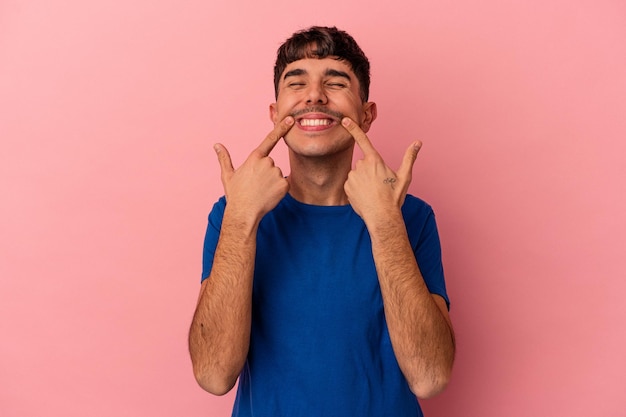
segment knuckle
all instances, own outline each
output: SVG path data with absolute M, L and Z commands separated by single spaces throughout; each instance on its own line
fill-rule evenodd
M 251 157 L 255 158 L 256 159 L 262 159 L 266 156 L 262 149 L 257 148 L 251 153 Z

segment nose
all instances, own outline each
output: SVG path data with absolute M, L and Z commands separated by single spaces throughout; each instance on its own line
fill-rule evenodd
M 306 102 L 308 105 L 323 104 L 327 104 L 327 100 L 328 100 L 324 91 L 323 86 L 316 83 L 312 83 L 309 87 L 307 94 L 307 98 Z

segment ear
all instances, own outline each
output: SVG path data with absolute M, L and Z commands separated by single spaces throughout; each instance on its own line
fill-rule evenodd
M 276 107 L 276 103 L 273 103 L 269 105 L 269 113 L 270 119 L 274 124 L 275 126 L 278 122 L 278 112 Z
M 368 132 L 373 122 L 377 116 L 377 108 L 375 102 L 368 102 L 364 104 L 363 113 L 364 111 L 364 118 L 360 126 L 362 130 L 366 133 Z

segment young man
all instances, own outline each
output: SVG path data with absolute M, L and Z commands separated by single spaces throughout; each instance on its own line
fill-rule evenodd
M 236 170 L 224 145 L 215 146 L 225 193 L 210 213 L 204 248 L 203 281 L 188 340 L 195 376 L 202 388 L 217 395 L 227 393 L 240 378 L 233 416 L 422 416 L 417 398 L 427 398 L 441 391 L 449 381 L 455 349 L 441 260 L 441 249 L 431 206 L 407 193 L 420 142 L 411 143 L 397 172 L 390 170 L 365 134 L 376 118 L 376 104 L 369 101 L 369 62 L 352 37 L 336 28 L 316 27 L 296 33 L 279 48 L 275 69 L 276 102 L 268 109 L 275 128 Z M 290 173 L 286 178 L 268 155 L 282 137 L 289 148 Z M 351 169 L 355 142 L 365 156 Z

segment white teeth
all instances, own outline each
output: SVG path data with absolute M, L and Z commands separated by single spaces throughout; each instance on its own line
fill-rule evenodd
M 303 126 L 324 126 L 332 124 L 330 119 L 302 119 L 299 123 Z

